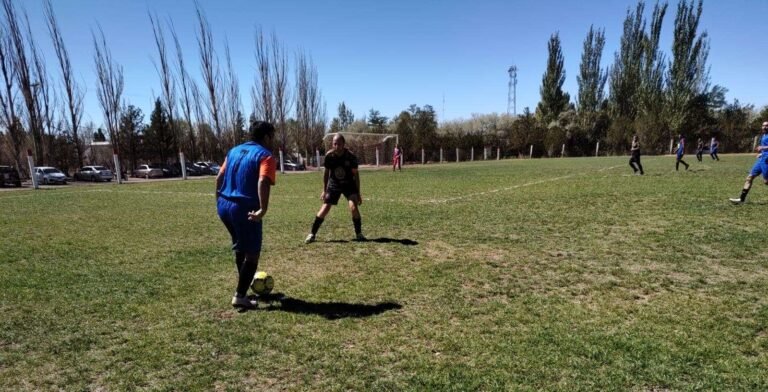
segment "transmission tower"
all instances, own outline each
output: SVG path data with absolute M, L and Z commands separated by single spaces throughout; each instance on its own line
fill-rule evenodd
M 508 96 L 507 115 L 511 114 L 510 113 L 510 107 L 512 107 L 512 114 L 516 117 L 516 96 L 517 74 L 517 67 L 513 64 L 508 70 L 509 77 L 508 92 Z

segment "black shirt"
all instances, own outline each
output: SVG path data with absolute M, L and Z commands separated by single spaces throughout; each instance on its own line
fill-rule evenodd
M 350 187 L 356 189 L 357 186 L 354 180 L 352 169 L 358 169 L 358 159 L 349 150 L 345 149 L 341 155 L 336 155 L 330 152 L 325 156 L 324 166 L 326 170 L 329 170 L 329 179 L 328 188 L 339 190 Z

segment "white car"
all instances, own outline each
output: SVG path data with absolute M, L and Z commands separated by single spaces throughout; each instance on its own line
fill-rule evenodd
M 60 184 L 64 185 L 67 184 L 67 176 L 62 172 L 58 169 L 53 167 L 35 167 L 35 175 L 37 179 L 38 183 L 45 184 Z
M 112 181 L 113 174 L 110 170 L 103 166 L 85 166 L 75 173 L 75 179 L 81 181 Z

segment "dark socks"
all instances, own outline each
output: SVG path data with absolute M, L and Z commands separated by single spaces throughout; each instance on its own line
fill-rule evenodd
M 316 234 L 322 224 L 324 220 L 325 219 L 316 216 L 312 226 L 311 232 L 314 236 Z
M 258 259 L 254 261 L 255 260 L 246 259 L 242 265 L 239 276 L 237 288 L 237 296 L 242 297 L 246 296 L 249 287 L 257 270 L 258 266 Z
M 740 196 L 740 200 L 743 202 L 745 201 L 746 197 L 749 192 L 749 189 L 743 189 Z
M 357 234 L 361 234 L 361 227 L 362 223 L 361 222 L 361 218 L 353 218 L 353 222 L 356 235 Z

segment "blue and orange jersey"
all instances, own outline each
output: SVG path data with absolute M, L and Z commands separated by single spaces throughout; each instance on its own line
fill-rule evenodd
M 259 205 L 258 188 L 258 183 L 261 177 L 266 177 L 274 186 L 276 179 L 276 163 L 270 151 L 255 142 L 246 142 L 231 149 L 222 165 L 219 173 L 223 176 L 222 186 L 218 191 L 219 195 L 229 200 L 241 202 L 252 205 Z
M 768 147 L 768 133 L 763 133 L 761 136 L 761 140 L 759 145 L 765 147 L 763 148 Z M 761 152 L 760 157 L 764 158 L 768 158 L 768 149 L 765 149 Z

